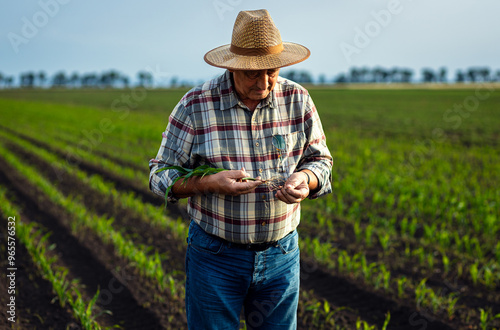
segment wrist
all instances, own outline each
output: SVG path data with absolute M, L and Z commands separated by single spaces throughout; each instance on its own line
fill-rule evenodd
M 217 184 L 217 180 L 213 180 L 214 175 L 207 175 L 202 178 L 198 176 L 198 181 L 194 182 L 195 186 L 198 191 L 199 194 L 213 194 L 218 192 Z
M 310 183 L 310 175 L 304 170 L 300 171 L 300 172 L 306 175 L 306 180 L 308 187 Z

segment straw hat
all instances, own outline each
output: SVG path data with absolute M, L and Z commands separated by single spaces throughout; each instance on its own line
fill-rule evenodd
M 306 59 L 310 56 L 310 51 L 305 47 L 298 44 L 287 42 L 282 42 L 280 33 L 266 9 L 251 11 L 241 11 L 238 15 L 234 24 L 231 44 L 218 47 L 206 53 L 203 59 L 210 65 L 223 68 L 238 70 L 257 70 L 278 68 L 298 63 Z

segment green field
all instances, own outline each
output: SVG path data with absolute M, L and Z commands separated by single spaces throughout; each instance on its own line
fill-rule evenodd
M 312 87 L 310 92 L 320 114 L 334 162 L 332 194 L 314 201 L 304 200 L 300 227 L 302 262 L 302 293 L 299 308 L 300 328 L 381 329 L 389 322 L 388 329 L 483 329 L 500 328 L 500 103 L 500 91 L 480 85 L 467 89 L 339 89 Z M 137 90 L 0 90 L 0 211 L 3 220 L 15 216 L 24 238 L 18 238 L 18 251 L 23 251 L 31 273 L 19 272 L 18 301 L 22 297 L 23 286 L 40 286 L 52 277 L 67 285 L 58 290 L 58 284 L 47 284 L 46 295 L 59 298 L 30 306 L 19 303 L 17 313 L 20 328 L 44 327 L 54 324 L 54 314 L 66 316 L 65 322 L 105 327 L 115 325 L 185 328 L 183 299 L 185 238 L 188 221 L 183 218 L 185 204 L 164 211 L 161 200 L 148 191 L 148 160 L 155 157 L 171 111 L 186 90 Z M 30 241 L 55 262 L 50 266 L 40 267 L 40 253 L 28 253 Z M 87 269 L 74 258 L 86 258 Z M 40 239 L 46 233 L 52 233 L 47 239 Z M 3 224 L 1 235 L 7 235 Z

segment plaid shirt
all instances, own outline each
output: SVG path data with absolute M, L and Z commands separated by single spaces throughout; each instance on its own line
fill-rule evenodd
M 296 83 L 279 77 L 274 89 L 257 107 L 254 111 L 250 111 L 239 99 L 234 90 L 231 73 L 227 70 L 224 74 L 189 91 L 177 105 L 170 116 L 157 157 L 150 161 L 150 190 L 163 197 L 166 189 L 181 174 L 175 170 L 167 170 L 154 174 L 157 169 L 173 165 L 191 168 L 206 164 L 212 167 L 238 170 L 243 167 L 253 177 L 261 176 L 264 180 L 280 175 L 286 178 L 295 171 L 309 168 L 319 179 L 319 190 L 308 197 L 312 199 L 331 192 L 331 176 L 332 160 L 317 111 L 308 92 Z M 274 197 L 276 192 L 261 184 L 254 192 L 238 196 L 215 194 L 196 195 L 188 199 L 188 214 L 208 233 L 236 243 L 251 243 L 272 242 L 285 236 L 299 225 L 300 217 L 300 203 L 287 204 Z M 175 196 L 169 193 L 168 202 L 176 202 Z M 276 147 L 276 140 L 284 143 Z

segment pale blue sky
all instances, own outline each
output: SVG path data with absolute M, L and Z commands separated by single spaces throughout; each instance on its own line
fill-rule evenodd
M 137 71 L 145 69 L 154 72 L 157 82 L 168 82 L 174 76 L 196 82 L 210 78 L 223 71 L 205 64 L 202 57 L 208 50 L 230 42 L 235 17 L 240 10 L 267 8 L 285 40 L 303 44 L 312 51 L 311 57 L 293 68 L 309 71 L 316 77 L 323 73 L 330 79 L 353 66 L 404 67 L 414 69 L 418 78 L 421 68 L 427 67 L 438 70 L 442 65 L 448 67 L 450 79 L 455 77 L 455 70 L 475 66 L 487 66 L 496 71 L 500 68 L 500 0 L 369 0 L 297 1 L 223 0 L 173 1 L 147 0 L 143 1 L 117 0 L 50 0 L 26 1 L 4 1 L 0 8 L 0 72 L 17 77 L 20 72 L 45 70 L 49 76 L 60 70 L 82 73 L 94 72 L 99 73 L 113 68 L 135 80 Z

